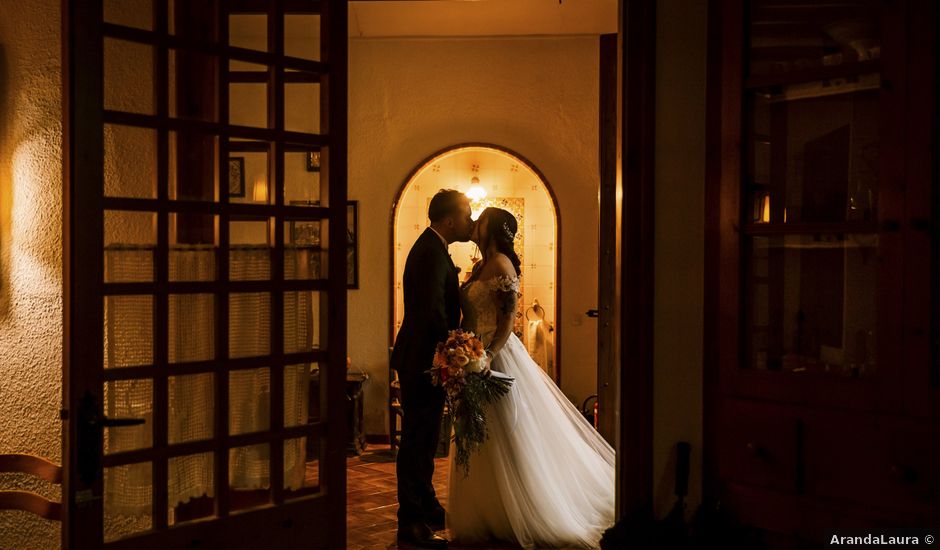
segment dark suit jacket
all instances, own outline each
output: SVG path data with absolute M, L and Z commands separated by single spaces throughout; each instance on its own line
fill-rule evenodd
M 403 279 L 404 317 L 395 342 L 391 358 L 391 367 L 399 371 L 400 375 L 420 373 L 431 368 L 437 343 L 446 340 L 449 330 L 458 328 L 460 320 L 459 296 L 457 271 L 442 240 L 431 228 L 427 228 L 419 237 L 410 251 L 406 261 Z

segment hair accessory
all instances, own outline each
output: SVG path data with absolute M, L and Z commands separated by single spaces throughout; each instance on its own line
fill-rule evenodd
M 504 222 L 502 226 L 504 233 L 506 237 L 510 242 L 514 240 L 515 235 L 510 229 L 507 222 Z

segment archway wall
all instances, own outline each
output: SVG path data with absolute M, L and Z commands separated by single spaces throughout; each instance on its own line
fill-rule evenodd
M 372 375 L 366 389 L 366 431 L 370 434 L 387 434 L 387 370 L 390 327 L 391 209 L 400 187 L 414 167 L 434 153 L 456 143 L 490 143 L 511 148 L 540 169 L 556 195 L 561 223 L 560 307 L 563 316 L 555 321 L 562 335 L 562 390 L 577 404 L 596 389 L 596 321 L 585 316 L 585 311 L 596 306 L 598 211 L 598 42 L 597 36 L 489 39 L 352 39 L 350 46 L 350 199 L 360 200 L 360 288 L 349 292 L 349 352 L 353 366 Z
M 434 194 L 441 188 L 455 189 L 470 194 L 473 219 L 477 219 L 485 208 L 493 206 L 507 210 L 515 216 L 518 225 L 514 245 L 522 266 L 520 293 L 514 331 L 540 366 L 557 381 L 561 378 L 555 354 L 561 335 L 554 328 L 558 312 L 556 308 L 559 222 L 556 203 L 548 183 L 535 167 L 515 152 L 489 145 L 455 145 L 420 166 L 405 184 L 395 204 L 393 240 L 394 269 L 393 278 L 393 333 L 398 334 L 404 315 L 403 274 L 406 260 L 412 245 L 428 226 L 427 209 Z M 460 271 L 459 281 L 464 281 L 470 276 L 473 265 L 483 255 L 474 242 L 454 242 L 449 247 L 451 258 Z M 542 339 L 530 337 L 529 319 L 545 328 L 543 345 L 537 345 Z

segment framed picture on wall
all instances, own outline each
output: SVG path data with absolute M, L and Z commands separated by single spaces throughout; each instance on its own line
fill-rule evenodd
M 245 197 L 245 161 L 244 157 L 231 157 L 228 159 L 229 171 L 228 177 L 229 183 L 228 188 L 230 197 Z
M 346 230 L 347 240 L 347 288 L 354 289 L 359 289 L 358 280 L 358 201 L 348 201 L 347 206 L 347 226 Z
M 320 166 L 321 154 L 319 150 L 312 150 L 307 152 L 307 171 L 314 172 L 320 172 Z

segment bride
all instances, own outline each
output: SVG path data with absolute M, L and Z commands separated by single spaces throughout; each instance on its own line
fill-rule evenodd
M 483 257 L 461 289 L 462 327 L 475 333 L 487 348 L 491 369 L 515 377 L 511 392 L 486 409 L 489 438 L 478 452 L 471 455 L 469 474 L 466 478 L 451 459 L 447 522 L 451 537 L 462 543 L 484 542 L 493 539 L 515 543 L 527 549 L 539 547 L 574 547 L 597 548 L 603 531 L 614 523 L 615 452 L 569 401 L 553 381 L 528 354 L 523 344 L 512 331 L 518 294 L 520 261 L 512 246 L 518 223 L 509 211 L 489 207 L 481 213 L 470 238 L 481 248 Z

